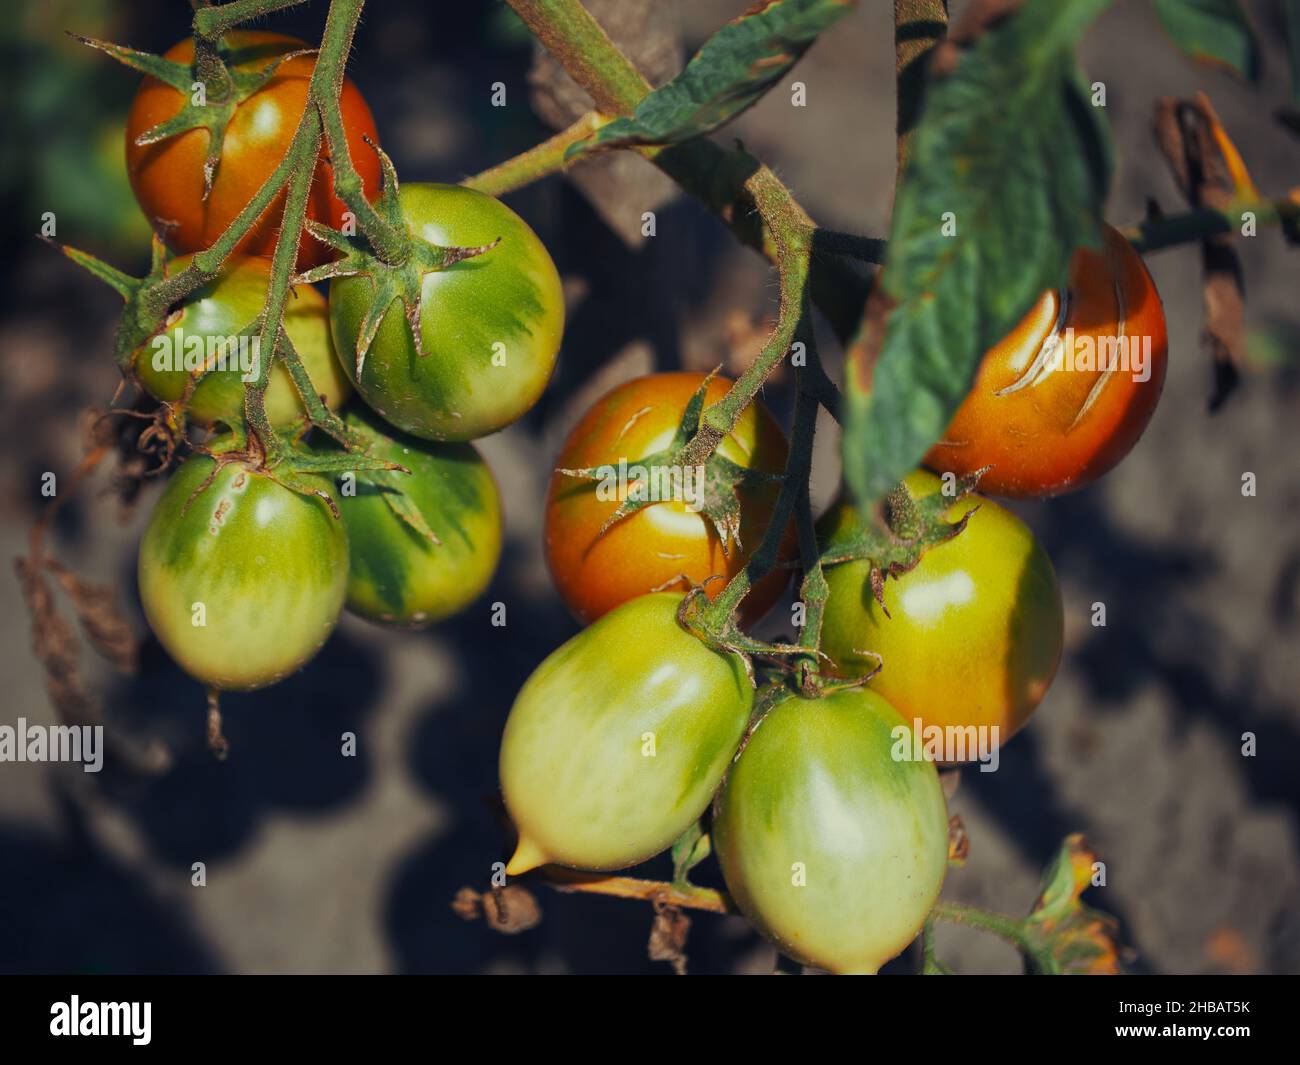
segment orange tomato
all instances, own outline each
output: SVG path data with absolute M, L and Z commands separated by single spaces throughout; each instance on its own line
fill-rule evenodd
M 227 127 L 220 160 L 208 201 L 203 201 L 204 165 L 210 139 L 206 129 L 192 129 L 150 145 L 137 146 L 136 137 L 178 113 L 187 99 L 176 89 L 149 76 L 144 79 L 131 105 L 126 128 L 126 159 L 131 185 L 142 210 L 175 252 L 190 253 L 208 249 L 246 206 L 283 159 L 306 106 L 310 78 L 316 62 L 313 54 L 284 60 L 269 82 L 238 105 Z M 352 81 L 345 79 L 339 99 L 349 151 L 368 198 L 378 195 L 381 168 L 375 151 L 363 142 L 363 134 L 378 142 L 374 121 L 364 100 Z M 261 31 L 234 31 L 225 36 L 230 68 L 247 71 L 263 68 L 278 55 L 307 48 L 307 43 L 291 36 Z M 347 206 L 333 194 L 332 175 L 323 144 L 308 202 L 307 217 L 338 229 Z M 284 206 L 283 192 L 271 204 L 237 248 L 237 253 L 268 256 L 273 253 Z M 299 270 L 325 261 L 333 254 L 327 246 L 306 235 L 302 236 L 297 263 Z M 193 61 L 193 40 L 187 37 L 165 52 L 165 59 L 186 63 Z
M 727 554 L 710 519 L 680 499 L 667 499 L 647 506 L 601 532 L 601 527 L 619 506 L 620 498 L 595 482 L 556 472 L 551 477 L 545 516 L 545 554 L 556 585 L 565 602 L 583 622 L 591 622 L 622 603 L 665 585 L 684 590 L 680 575 L 697 585 L 714 574 L 729 579 L 745 566 L 770 523 L 780 486 L 775 480 L 740 489 L 740 546 L 729 544 Z M 554 466 L 576 470 L 635 463 L 669 446 L 686 407 L 707 376 L 698 372 L 653 374 L 621 384 L 593 405 L 570 435 Z M 745 410 L 734 431 L 721 442 L 716 453 L 739 465 L 779 475 L 784 468 L 788 445 L 780 427 L 767 409 L 757 401 Z M 742 603 L 741 617 L 746 622 L 755 621 L 770 609 L 784 590 L 790 571 L 777 568 L 760 580 Z M 715 376 L 706 395 L 705 408 L 725 395 L 733 382 Z M 782 558 L 792 557 L 798 547 L 792 524 L 782 543 Z M 720 579 L 705 586 L 714 598 L 726 584 Z
M 1167 335 L 1161 300 L 1140 256 L 1117 231 L 1107 225 L 1102 250 L 1078 249 L 1072 261 L 1068 291 L 1049 291 L 1007 337 L 984 356 L 972 388 L 939 443 L 930 450 L 925 461 L 931 469 L 964 475 L 991 465 L 979 484 L 981 492 L 1014 497 L 1052 496 L 1084 486 L 1110 470 L 1131 450 L 1147 425 L 1159 399 L 1166 371 Z

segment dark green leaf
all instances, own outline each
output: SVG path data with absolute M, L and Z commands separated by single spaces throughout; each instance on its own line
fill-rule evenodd
M 789 71 L 822 31 L 848 12 L 857 0 L 771 0 L 726 25 L 710 38 L 678 77 L 643 99 L 632 116 L 616 119 L 587 140 L 568 148 L 566 159 L 594 150 L 634 144 L 670 144 L 706 134 L 725 124 L 756 102 Z
M 1260 54 L 1254 35 L 1240 0 L 1154 0 L 1157 12 L 1166 31 L 1180 50 L 1195 60 L 1224 65 L 1252 83 L 1258 80 L 1260 71 Z
M 1028 0 L 1020 10 L 983 34 L 962 56 L 954 71 L 929 84 L 907 171 L 897 195 L 883 286 L 897 305 L 888 318 L 879 359 L 869 371 L 859 345 L 846 375 L 845 474 L 861 506 L 878 499 L 919 463 L 931 444 L 939 439 L 967 391 L 982 354 L 1007 334 L 1046 290 L 1064 283 L 1074 248 L 1099 244 L 1099 222 L 1111 171 L 1109 133 L 1098 109 L 1092 106 L 1072 55 L 1073 44 L 1109 0 Z

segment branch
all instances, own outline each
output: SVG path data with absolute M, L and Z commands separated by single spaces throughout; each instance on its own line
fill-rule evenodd
M 1143 254 L 1186 243 L 1197 242 L 1211 235 L 1240 231 L 1245 213 L 1253 213 L 1258 224 L 1300 223 L 1300 187 L 1276 199 L 1238 201 L 1221 210 L 1210 207 L 1202 207 L 1182 214 L 1150 218 L 1121 228 L 1120 232 Z
M 461 184 L 493 196 L 501 196 L 550 174 L 564 171 L 577 160 L 566 162 L 564 157 L 567 147 L 584 140 L 611 120 L 594 110 L 585 114 L 564 130 L 526 151 L 477 175 L 465 179 Z

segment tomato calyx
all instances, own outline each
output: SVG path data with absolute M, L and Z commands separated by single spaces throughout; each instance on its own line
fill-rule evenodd
M 662 500 L 662 493 L 651 490 L 652 486 L 681 483 L 689 476 L 695 478 L 700 513 L 706 517 L 718 537 L 724 556 L 743 549 L 740 536 L 741 510 L 740 489 L 782 481 L 782 475 L 766 473 L 760 469 L 741 466 L 714 451 L 701 467 L 687 463 L 687 447 L 698 431 L 707 390 L 720 368 L 715 368 L 704 380 L 688 402 L 672 439 L 665 448 L 617 467 L 611 464 L 575 469 L 559 467 L 556 472 L 593 483 L 606 482 L 625 464 L 628 488 L 618 506 L 601 525 L 596 537 L 601 536 L 620 521 Z
M 809 649 L 798 645 L 782 643 L 769 643 L 755 639 L 741 630 L 733 613 L 726 615 L 720 622 L 716 620 L 716 612 L 709 609 L 712 604 L 703 585 L 696 585 L 687 592 L 677 612 L 677 623 L 710 648 L 720 653 L 733 654 L 740 658 L 752 686 L 759 686 L 752 658 L 776 659 L 789 655 L 808 655 Z
M 400 300 L 417 355 L 421 360 L 427 357 L 422 338 L 421 322 L 424 278 L 430 273 L 445 270 L 464 260 L 483 254 L 498 245 L 501 238 L 477 247 L 438 246 L 414 234 L 406 220 L 399 199 L 399 182 L 391 158 L 367 137 L 367 143 L 380 157 L 382 172 L 382 192 L 374 207 L 376 212 L 396 232 L 405 235 L 400 255 L 391 261 L 380 256 L 363 235 L 351 236 L 310 219 L 306 222 L 306 231 L 314 238 L 341 254 L 336 260 L 311 269 L 295 278 L 295 283 L 316 283 L 338 277 L 363 276 L 370 281 L 373 295 L 357 334 L 355 356 L 355 381 L 360 382 L 367 353 L 392 303 Z
M 974 493 L 985 468 L 956 479 L 954 492 L 950 495 L 945 491 L 915 499 L 901 482 L 886 496 L 877 522 L 855 522 L 832 533 L 823 545 L 820 560 L 823 568 L 852 561 L 868 561 L 871 565 L 869 578 L 873 596 L 888 618 L 889 613 L 883 598 L 885 582 L 889 577 L 898 578 L 916 567 L 926 551 L 959 535 L 980 505 L 976 503 L 956 522 L 947 521 L 946 513 L 953 504 Z M 869 652 L 860 652 L 876 658 Z
M 81 43 L 104 52 L 122 64 L 168 85 L 182 95 L 183 103 L 175 115 L 140 134 L 135 140 L 136 146 L 145 147 L 195 129 L 205 129 L 208 133 L 208 148 L 203 167 L 204 181 L 202 201 L 208 200 L 219 167 L 227 129 L 239 105 L 263 88 L 286 60 L 315 52 L 307 48 L 273 54 L 266 65 L 252 70 L 241 69 L 241 55 L 257 48 L 231 49 L 222 41 L 217 42 L 215 55 L 210 60 L 223 72 L 216 85 L 200 71 L 200 51 L 196 49 L 194 62 L 184 63 L 78 34 L 71 35 Z M 154 225 L 166 229 L 169 219 L 151 219 Z M 196 103 L 196 86 L 203 87 Z

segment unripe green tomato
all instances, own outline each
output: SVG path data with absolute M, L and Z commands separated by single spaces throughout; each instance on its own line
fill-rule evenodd
M 1060 588 L 1050 559 L 1031 531 L 1018 517 L 991 500 L 974 495 L 954 502 L 945 515 L 952 522 L 977 506 L 964 529 L 950 540 L 928 549 L 914 569 L 884 582 L 883 597 L 888 616 L 871 593 L 869 562 L 854 561 L 826 567 L 828 590 L 821 647 L 842 677 L 861 676 L 875 669 L 878 661 L 865 652 L 881 655 L 880 671 L 869 683 L 909 720 L 920 719 L 925 726 L 986 728 L 987 749 L 1005 742 L 1027 721 L 1044 696 L 1054 676 L 1063 646 L 1063 611 Z M 819 537 L 827 543 L 860 520 L 850 502 L 835 505 L 819 523 Z M 940 478 L 918 470 L 904 481 L 914 499 L 940 491 Z M 976 744 L 970 743 L 967 760 L 974 760 Z
M 467 441 L 492 433 L 515 421 L 537 402 L 553 371 L 563 329 L 564 311 L 560 278 L 544 245 L 524 220 L 492 196 L 459 186 L 405 183 L 398 194 L 408 228 L 417 236 L 439 246 L 479 247 L 500 239 L 500 243 L 477 256 L 422 277 L 421 335 L 424 358 L 418 355 L 400 302 L 389 306 L 366 355 L 357 389 L 367 403 L 393 425 L 420 438 L 443 441 Z M 351 378 L 355 372 L 357 335 L 373 299 L 373 284 L 365 275 L 333 279 L 328 303 L 337 354 Z
M 198 491 L 217 465 L 212 458 L 195 454 L 175 473 L 155 506 L 139 551 L 139 590 L 146 617 L 163 647 L 188 673 L 207 686 L 221 690 L 251 690 L 269 685 L 296 671 L 316 654 L 335 627 L 347 589 L 348 551 L 345 528 L 320 498 L 296 493 L 235 461 L 221 467 L 207 486 Z M 311 478 L 328 492 L 329 481 Z
M 653 593 L 633 599 L 609 612 L 549 655 L 527 680 L 512 707 L 501 746 L 500 775 L 505 801 L 519 833 L 519 845 L 506 870 L 512 876 L 548 862 L 589 870 L 613 870 L 635 865 L 668 848 L 705 810 L 744 732 L 752 708 L 753 690 L 739 655 L 714 651 L 676 622 L 680 593 Z
M 390 489 L 372 484 L 363 471 L 356 474 L 355 494 L 335 493 L 348 534 L 350 561 L 347 608 L 373 621 L 407 627 L 422 627 L 461 611 L 488 587 L 501 552 L 502 520 L 499 492 L 490 469 L 471 443 L 435 444 L 397 433 L 372 412 L 360 408 L 347 414 L 347 425 L 370 440 L 373 456 L 399 463 L 411 472 L 398 475 L 403 490 L 440 542 L 430 542 L 396 514 L 383 497 Z
M 170 318 L 165 329 L 139 348 L 133 365 L 143 387 L 157 399 L 172 402 L 181 398 L 190 375 L 184 367 L 202 363 L 191 344 L 195 337 L 203 341 L 204 355 L 212 343 L 236 337 L 262 313 L 270 278 L 270 262 L 257 257 L 232 257 L 216 278 L 185 298 L 178 312 Z M 349 379 L 334 356 L 326 300 L 311 285 L 300 285 L 291 290 L 284 314 L 285 329 L 315 388 L 331 409 L 339 407 L 353 391 Z M 245 388 L 242 367 L 252 365 L 253 338 L 236 342 L 248 345 L 243 364 L 237 355 L 228 358 L 224 369 L 210 371 L 198 382 L 186 408 L 187 417 L 197 425 L 242 418 Z M 300 399 L 282 360 L 273 366 L 265 398 L 266 413 L 273 425 L 286 425 L 305 414 Z M 171 277 L 187 267 L 192 257 L 184 255 L 167 263 L 166 274 Z
M 744 914 L 791 959 L 837 973 L 870 974 L 905 948 L 920 929 L 939 894 L 946 868 L 948 823 L 945 801 L 934 763 L 894 759 L 902 736 L 911 749 L 911 728 L 882 697 L 866 689 L 845 689 L 814 700 L 791 696 L 775 704 L 758 723 L 725 780 L 714 809 L 712 840 L 730 893 Z

